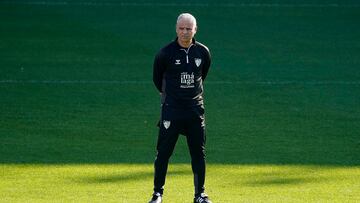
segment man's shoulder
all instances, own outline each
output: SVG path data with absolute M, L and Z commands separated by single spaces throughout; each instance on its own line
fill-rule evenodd
M 202 50 L 208 53 L 210 53 L 209 48 L 205 45 L 200 42 L 196 41 L 195 43 L 197 47 L 198 47 Z
M 176 47 L 176 43 L 173 41 L 170 42 L 164 46 L 160 49 L 160 52 L 165 52 L 165 53 L 171 50 L 174 50 Z
M 201 53 L 202 53 L 206 56 L 210 58 L 210 52 L 209 48 L 205 45 L 197 41 L 196 40 L 196 45 L 197 49 L 201 51 Z
M 158 57 L 162 58 L 166 58 L 169 57 L 175 48 L 175 44 L 173 41 L 169 43 L 164 46 L 158 51 L 157 56 Z

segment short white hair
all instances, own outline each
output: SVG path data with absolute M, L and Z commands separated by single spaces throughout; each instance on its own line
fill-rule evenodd
M 191 21 L 196 28 L 197 26 L 196 18 L 191 14 L 189 13 L 183 13 L 179 15 L 177 19 L 177 24 L 178 24 L 180 20 L 185 19 L 187 19 Z

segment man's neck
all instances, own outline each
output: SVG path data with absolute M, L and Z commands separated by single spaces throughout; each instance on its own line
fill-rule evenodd
M 192 41 L 192 40 L 188 42 L 183 42 L 179 40 L 178 39 L 178 43 L 181 47 L 185 48 L 189 48 L 193 42 Z

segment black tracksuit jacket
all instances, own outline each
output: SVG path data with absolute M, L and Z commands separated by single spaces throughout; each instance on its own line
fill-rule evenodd
M 156 55 L 153 67 L 153 81 L 156 87 L 162 94 L 162 105 L 177 109 L 192 109 L 198 107 L 203 107 L 203 82 L 207 75 L 211 62 L 211 56 L 208 48 L 194 39 L 192 45 L 188 48 L 184 48 L 179 45 L 176 39 L 161 49 L 157 55 Z

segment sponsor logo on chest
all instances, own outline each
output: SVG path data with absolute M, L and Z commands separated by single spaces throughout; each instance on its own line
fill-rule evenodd
M 184 72 L 182 72 L 180 76 L 180 88 L 194 88 L 194 73 L 188 74 L 190 73 Z

